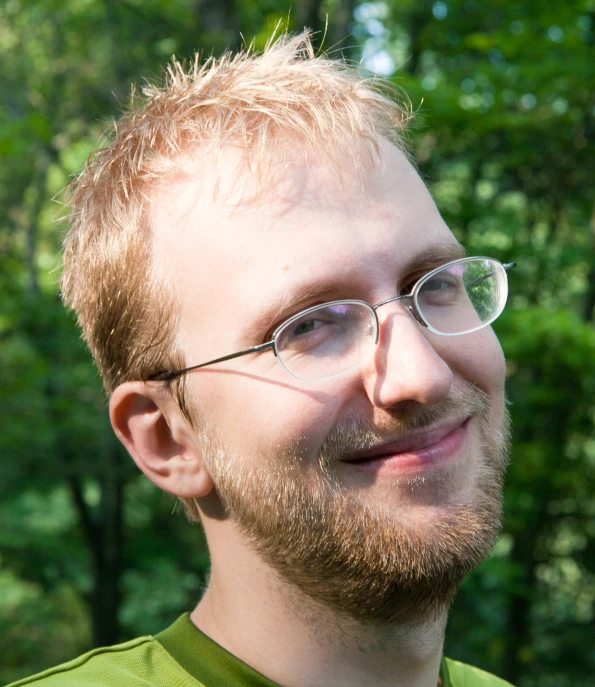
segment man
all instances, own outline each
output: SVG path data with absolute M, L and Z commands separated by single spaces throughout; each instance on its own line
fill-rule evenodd
M 462 578 L 488 554 L 498 533 L 507 438 L 503 354 L 489 325 L 502 311 L 506 298 L 506 267 L 489 258 L 465 258 L 400 144 L 410 114 L 381 87 L 342 64 L 314 56 L 307 35 L 280 38 L 261 55 L 226 56 L 186 71 L 174 62 L 164 88 L 151 87 L 118 125 L 113 144 L 95 156 L 74 186 L 70 232 L 66 240 L 63 288 L 67 303 L 73 306 L 106 383 L 113 428 L 141 470 L 160 488 L 181 498 L 191 519 L 202 521 L 213 562 L 208 587 L 195 609 L 159 635 L 96 651 L 19 685 L 192 685 L 462 687 L 507 684 L 481 671 L 441 657 L 447 612 Z

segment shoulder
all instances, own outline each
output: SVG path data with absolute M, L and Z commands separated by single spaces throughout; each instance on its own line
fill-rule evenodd
M 446 684 L 450 687 L 513 687 L 510 683 L 487 672 L 473 666 L 468 665 L 452 659 L 444 658 L 444 663 L 448 678 Z
M 175 684 L 191 687 L 202 687 L 200 683 L 189 676 L 152 636 L 138 638 L 115 646 L 95 649 L 72 660 L 38 674 L 13 683 L 7 687 L 159 687 Z

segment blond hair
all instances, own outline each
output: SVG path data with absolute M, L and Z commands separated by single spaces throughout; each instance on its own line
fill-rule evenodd
M 372 157 L 379 136 L 399 144 L 411 114 L 409 108 L 395 102 L 395 90 L 380 80 L 363 76 L 346 63 L 315 55 L 307 32 L 297 36 L 281 35 L 270 42 L 261 54 L 249 48 L 238 54 L 227 53 L 217 59 L 210 57 L 202 65 L 198 54 L 188 68 L 174 59 L 169 66 L 163 86 L 149 85 L 132 98 L 129 108 L 114 126 L 112 145 L 97 152 L 71 187 L 70 227 L 65 242 L 62 286 L 64 301 L 76 311 L 83 335 L 99 367 L 108 393 L 127 380 L 146 380 L 160 371 L 184 367 L 185 362 L 176 347 L 176 307 L 173 289 L 154 268 L 147 199 L 156 183 L 179 171 L 175 159 L 183 152 L 239 146 L 253 170 L 262 175 L 273 167 L 280 147 L 290 140 L 333 162 L 347 155 L 357 164 L 365 156 Z M 182 411 L 192 420 L 184 398 L 183 382 L 173 381 Z

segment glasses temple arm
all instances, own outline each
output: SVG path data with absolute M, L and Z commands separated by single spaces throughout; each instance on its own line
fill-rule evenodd
M 215 359 L 201 364 L 178 370 L 170 371 L 164 371 L 150 376 L 148 381 L 170 381 L 190 371 L 243 356 L 252 353 L 259 352 L 268 348 L 276 348 L 273 340 L 268 342 L 255 346 L 243 351 L 238 352 Z
M 494 273 L 494 270 L 485 275 L 465 284 L 467 286 L 471 286 L 491 277 Z M 517 266 L 517 262 L 507 263 L 502 265 L 505 270 L 511 269 Z

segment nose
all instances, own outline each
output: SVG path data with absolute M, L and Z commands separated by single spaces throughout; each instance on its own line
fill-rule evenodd
M 375 407 L 388 408 L 407 402 L 414 402 L 429 406 L 444 400 L 450 391 L 453 380 L 453 372 L 447 363 L 433 345 L 416 319 L 407 312 L 406 305 L 399 303 L 384 306 L 386 312 L 379 311 L 379 339 L 375 350 L 363 371 L 366 393 Z M 429 336 L 439 338 L 430 332 Z

